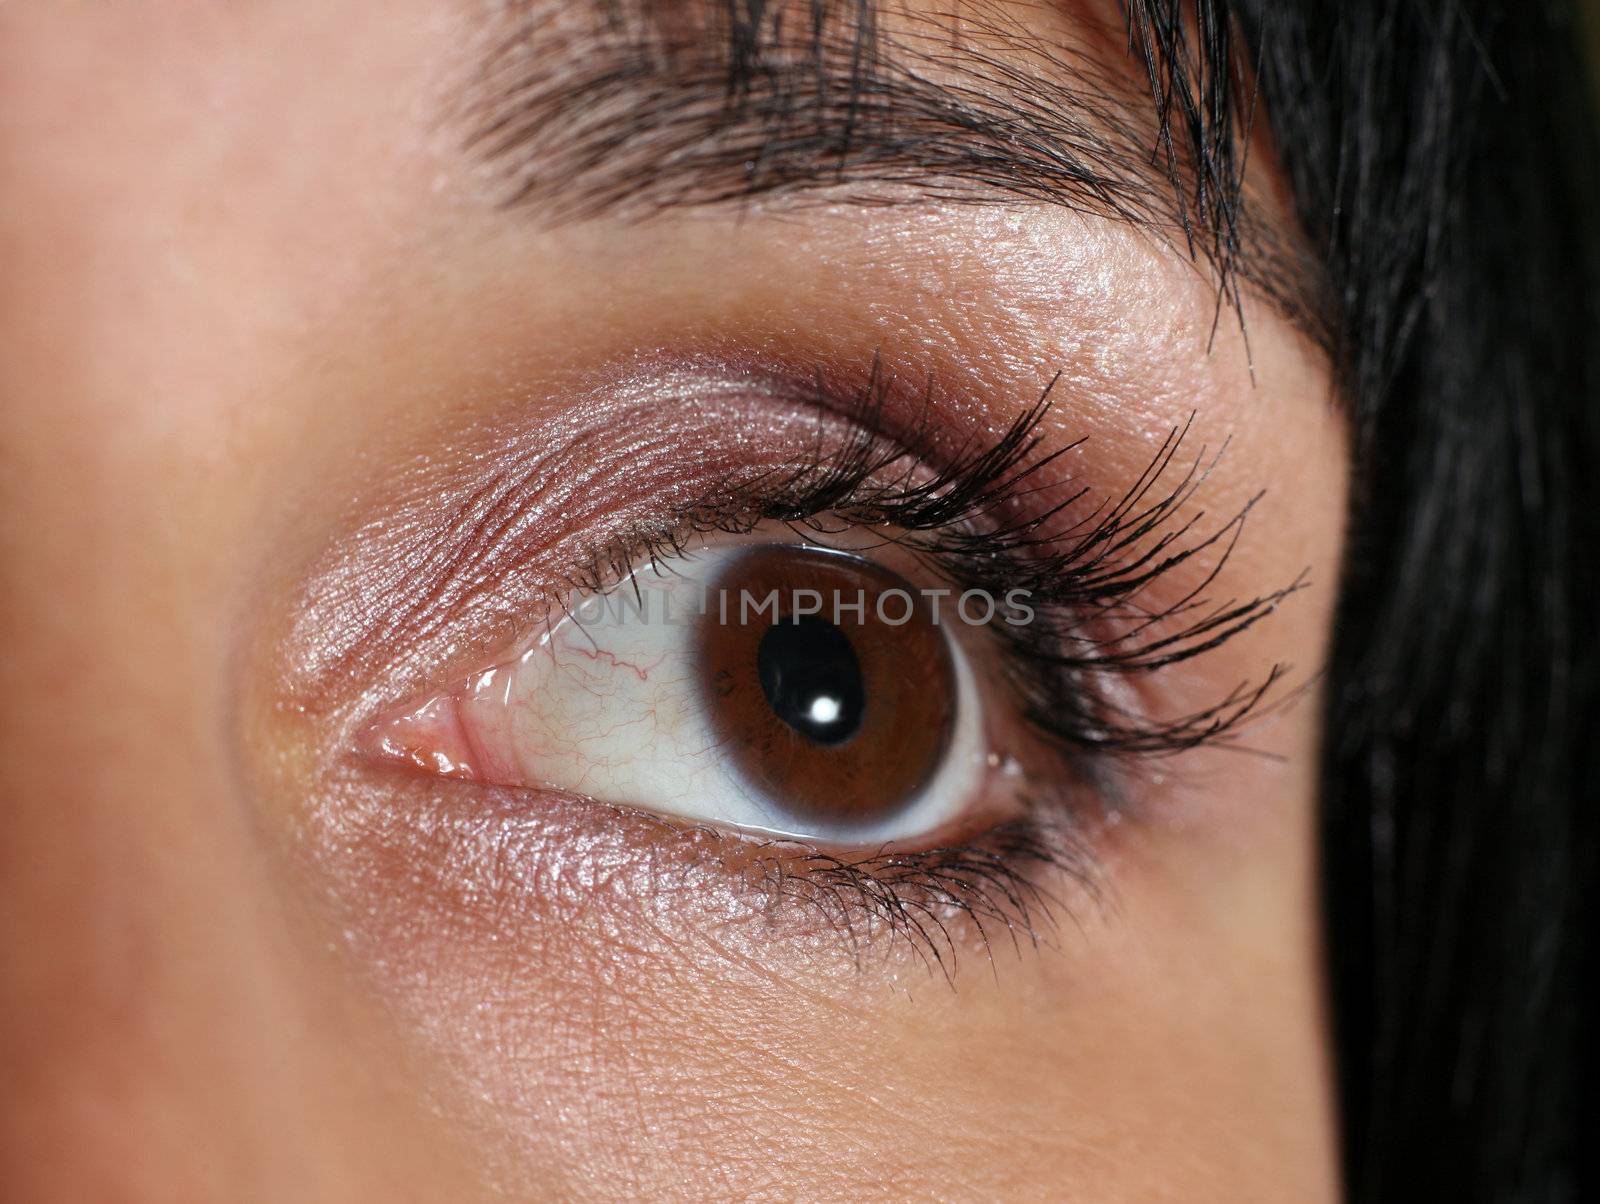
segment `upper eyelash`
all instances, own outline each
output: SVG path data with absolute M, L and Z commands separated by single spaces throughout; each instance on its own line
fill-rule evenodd
M 1169 754 L 1231 738 L 1257 713 L 1289 669 L 1280 663 L 1195 712 L 1165 718 L 1131 713 L 1090 682 L 1093 677 L 1156 671 L 1215 649 L 1270 615 L 1283 600 L 1307 586 L 1306 573 L 1270 592 L 1213 604 L 1204 595 L 1226 564 L 1260 493 L 1211 531 L 1195 534 L 1205 512 L 1182 517 L 1220 457 L 1201 449 L 1172 483 L 1166 485 L 1190 425 L 1171 430 L 1142 472 L 1117 499 L 1074 519 L 1069 513 L 1089 492 L 1085 486 L 1036 511 L 1028 505 L 1048 467 L 1084 443 L 1084 438 L 1040 456 L 1040 426 L 1049 410 L 1055 379 L 998 437 L 945 447 L 927 416 L 906 434 L 888 435 L 885 417 L 893 382 L 876 355 L 862 387 L 841 403 L 819 382 L 810 399 L 822 413 L 843 416 L 848 434 L 842 446 L 827 448 L 820 426 L 816 443 L 800 463 L 707 488 L 674 522 L 658 530 L 635 529 L 595 550 L 565 584 L 595 593 L 625 579 L 644 558 L 656 564 L 684 554 L 691 539 L 711 533 L 745 534 L 764 522 L 782 522 L 804 535 L 836 536 L 844 526 L 895 530 L 895 539 L 959 589 L 1028 590 L 1034 623 L 995 629 L 1009 647 L 1010 676 L 1027 720 L 1057 743 L 1086 750 L 1145 755 Z M 1216 558 L 1184 596 L 1153 611 L 1142 608 L 1138 599 L 1154 581 L 1211 552 Z M 1091 632 L 1110 620 L 1122 628 L 1111 635 Z
M 1158 719 L 1123 710 L 1093 676 L 1154 671 L 1215 648 L 1263 618 L 1305 581 L 1241 602 L 1206 608 L 1201 595 L 1221 570 L 1256 499 L 1209 534 L 1194 534 L 1202 515 L 1182 518 L 1214 463 L 1203 451 L 1168 484 L 1188 427 L 1172 431 L 1137 478 L 1113 501 L 1076 513 L 1088 491 L 1053 482 L 1066 496 L 1041 506 L 1049 468 L 1083 441 L 1041 455 L 1040 425 L 1049 409 L 1054 381 L 998 435 L 953 441 L 934 420 L 932 396 L 912 430 L 892 421 L 893 382 L 876 356 L 861 386 L 844 396 L 818 377 L 809 390 L 773 385 L 775 397 L 818 413 L 814 445 L 782 468 L 731 473 L 683 499 L 660 525 L 636 526 L 591 548 L 568 575 L 550 582 L 550 602 L 561 607 L 559 587 L 597 593 L 633 578 L 642 560 L 658 563 L 686 553 L 698 536 L 714 533 L 744 534 L 767 522 L 785 523 L 801 534 L 838 534 L 837 523 L 885 529 L 951 583 L 997 595 L 1014 586 L 1032 590 L 1037 620 L 1027 627 L 991 626 L 1010 646 L 1000 659 L 1023 716 L 1064 758 L 1061 777 L 1023 785 L 1024 814 L 957 844 L 910 851 L 886 848 L 830 853 L 791 840 L 760 844 L 746 883 L 774 907 L 797 904 L 835 932 L 860 968 L 878 936 L 950 980 L 965 933 L 991 959 L 1006 939 L 1019 950 L 1042 944 L 1074 905 L 1051 892 L 1056 884 L 1092 902 L 1105 900 L 1091 820 L 1099 807 L 1114 807 L 1121 782 L 1105 771 L 1106 753 L 1163 754 L 1229 738 L 1259 707 L 1284 670 L 1280 667 L 1193 714 Z M 1196 587 L 1158 611 L 1141 610 L 1139 596 L 1151 582 L 1213 549 L 1218 557 Z M 1046 806 L 1037 791 L 1089 786 L 1076 806 Z M 1094 634 L 1092 624 L 1108 618 L 1124 625 L 1118 633 Z

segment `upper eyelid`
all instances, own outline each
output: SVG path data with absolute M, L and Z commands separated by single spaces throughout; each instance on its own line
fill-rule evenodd
M 748 466 L 753 451 L 745 438 L 722 438 L 719 423 L 747 435 L 758 428 L 752 417 L 764 413 L 773 425 L 795 421 L 802 394 L 772 378 L 753 378 L 748 372 L 693 367 L 635 372 L 633 380 L 570 399 L 557 417 L 532 426 L 515 421 L 476 455 L 446 457 L 437 467 L 413 470 L 397 501 L 378 518 L 336 540 L 313 567 L 301 589 L 278 667 L 294 707 L 322 712 L 341 694 L 360 687 L 391 660 L 396 644 L 426 645 L 460 604 L 492 590 L 502 595 L 506 634 L 549 589 L 539 578 L 572 567 L 558 558 L 563 541 L 580 532 L 598 535 L 620 522 L 614 504 L 624 482 L 638 510 L 657 518 L 664 499 L 694 471 L 715 467 L 718 454 L 728 470 Z M 684 441 L 699 441 L 701 463 L 685 462 Z M 817 427 L 814 414 L 800 418 L 809 432 Z
M 854 426 L 845 398 L 854 396 L 868 377 L 846 372 L 825 380 L 821 369 L 765 372 L 708 363 L 618 371 L 622 384 L 605 383 L 590 396 L 569 397 L 559 417 L 531 428 L 515 421 L 480 454 L 447 458 L 448 477 L 414 476 L 395 507 L 331 545 L 304 583 L 279 660 L 285 691 L 297 708 L 321 713 L 392 666 L 402 645 L 409 656 L 400 669 L 426 668 L 426 654 L 463 605 L 477 601 L 488 641 L 515 639 L 534 607 L 551 601 L 549 587 L 572 569 L 570 540 L 580 535 L 593 547 L 632 521 L 617 507 L 620 494 L 646 527 L 659 523 L 668 499 L 698 472 L 701 486 L 732 472 L 761 472 L 758 454 L 778 455 L 785 464 L 814 450 L 814 436 L 825 424 L 842 433 Z M 959 440 L 973 419 L 936 401 L 943 391 L 884 373 L 882 422 L 908 430 L 928 422 Z M 775 446 L 762 448 L 748 437 L 764 426 Z
M 517 639 L 571 569 L 575 544 L 599 545 L 624 530 L 655 527 L 734 470 L 749 477 L 813 449 L 820 419 L 850 430 L 850 404 L 876 371 L 884 383 L 873 428 L 887 440 L 924 453 L 930 435 L 950 448 L 989 444 L 1011 425 L 1019 409 L 1038 401 L 1042 384 L 1016 385 L 1009 404 L 997 385 L 959 361 L 921 360 L 917 369 L 884 369 L 870 344 L 858 356 L 729 358 L 712 354 L 630 356 L 594 365 L 558 387 L 533 422 L 526 398 L 511 399 L 465 427 L 447 417 L 427 437 L 428 455 L 388 471 L 377 499 L 351 516 L 357 522 L 332 538 L 303 576 L 285 617 L 288 627 L 264 631 L 282 705 L 303 713 L 325 715 L 384 705 Z M 1127 483 L 1148 455 L 1124 438 L 1112 437 L 1074 465 L 1103 491 Z M 1065 443 L 1069 432 L 1053 429 L 1047 448 Z

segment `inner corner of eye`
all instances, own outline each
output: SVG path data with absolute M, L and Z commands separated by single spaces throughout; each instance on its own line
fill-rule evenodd
M 361 738 L 365 753 L 430 774 L 498 786 L 558 791 L 725 827 L 823 844 L 862 845 L 914 840 L 946 830 L 979 808 L 992 759 L 985 743 L 984 699 L 945 594 L 914 582 L 866 551 L 746 537 L 647 560 L 612 589 L 574 593 L 560 613 L 510 655 L 471 674 L 456 687 L 403 704 L 374 722 Z

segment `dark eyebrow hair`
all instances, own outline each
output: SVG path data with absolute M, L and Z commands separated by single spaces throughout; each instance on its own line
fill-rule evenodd
M 990 5 L 973 4 L 959 16 L 886 27 L 877 0 L 589 0 L 581 5 L 519 0 L 496 35 L 464 104 L 467 149 L 491 169 L 503 205 L 536 208 L 550 221 L 720 205 L 766 197 L 875 205 L 936 201 L 971 204 L 1044 203 L 1115 218 L 1155 234 L 1211 269 L 1219 303 L 1239 308 L 1241 281 L 1326 347 L 1332 342 L 1326 292 L 1314 256 L 1243 185 L 1253 94 L 1243 90 L 1228 25 L 1205 0 L 1191 29 L 1182 0 L 1123 0 L 1128 63 L 1108 63 L 1116 38 L 1098 52 L 1051 42 Z

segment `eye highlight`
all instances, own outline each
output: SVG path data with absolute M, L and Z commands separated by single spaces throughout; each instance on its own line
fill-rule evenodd
M 930 599 L 931 592 L 859 552 L 792 542 L 784 543 L 729 542 L 649 562 L 608 592 L 580 594 L 517 655 L 473 675 L 461 688 L 381 720 L 368 736 L 372 751 L 444 774 L 498 785 L 559 790 L 742 830 L 835 846 L 922 839 L 960 820 L 982 801 L 988 764 L 985 696 L 962 634 Z

